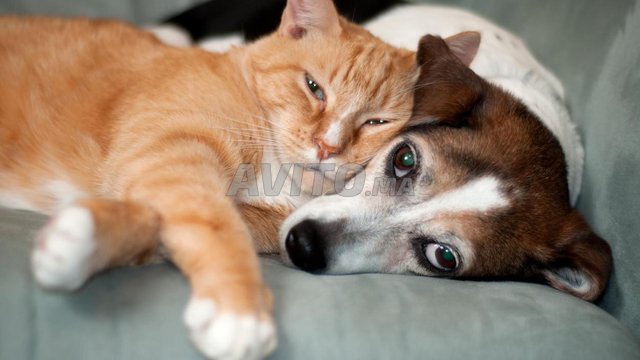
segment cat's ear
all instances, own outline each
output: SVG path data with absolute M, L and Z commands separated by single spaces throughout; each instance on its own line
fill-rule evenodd
M 480 45 L 481 39 L 480 33 L 473 31 L 467 31 L 449 37 L 444 40 L 451 51 L 465 66 L 469 66 L 477 54 Z
M 554 258 L 541 266 L 540 273 L 551 286 L 557 289 L 588 301 L 594 301 L 601 295 L 607 284 L 611 269 L 612 259 L 610 247 L 605 241 L 595 234 L 577 212 L 573 211 L 566 218 L 555 249 Z
M 308 32 L 315 31 L 319 31 L 328 35 L 339 35 L 341 28 L 338 13 L 332 1 L 333 0 L 288 0 L 282 18 L 278 31 L 283 36 L 299 39 L 305 36 Z

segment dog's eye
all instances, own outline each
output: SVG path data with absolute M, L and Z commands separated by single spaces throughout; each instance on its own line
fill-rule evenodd
M 414 169 L 416 162 L 415 155 L 413 150 L 409 145 L 404 145 L 397 150 L 394 159 L 393 163 L 394 167 L 394 173 L 397 178 L 403 177 L 410 173 Z
M 433 267 L 444 272 L 449 272 L 454 271 L 458 267 L 458 263 L 456 254 L 454 250 L 450 247 L 446 245 L 441 244 L 432 242 L 427 244 L 424 249 L 426 258 Z
M 317 99 L 321 101 L 325 101 L 326 98 L 323 90 L 318 84 L 310 75 L 306 74 L 305 77 L 305 81 L 307 85 L 307 86 L 311 92 Z

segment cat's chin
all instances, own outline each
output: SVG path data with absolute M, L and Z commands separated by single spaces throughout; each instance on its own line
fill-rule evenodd
M 334 190 L 335 184 L 334 185 L 335 172 L 329 172 L 321 170 L 319 167 L 315 167 L 316 164 L 307 164 L 301 178 L 293 179 L 293 181 L 298 182 L 303 193 L 312 196 L 319 196 Z

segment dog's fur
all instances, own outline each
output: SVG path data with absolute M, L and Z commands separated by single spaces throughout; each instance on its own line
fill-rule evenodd
M 379 272 L 407 273 L 460 278 L 503 278 L 544 281 L 556 288 L 589 301 L 597 299 L 605 288 L 611 267 L 611 253 L 608 244 L 592 232 L 583 219 L 570 205 L 579 191 L 582 148 L 563 103 L 563 91 L 559 82 L 534 59 L 518 39 L 484 20 L 462 11 L 421 6 L 408 6 L 370 23 L 369 28 L 387 41 L 410 45 L 413 37 L 432 25 L 442 24 L 441 35 L 470 28 L 480 30 L 485 41 L 471 67 L 489 79 L 484 80 L 454 57 L 441 38 L 428 36 L 421 39 L 418 60 L 423 64 L 415 95 L 411 130 L 391 143 L 367 165 L 364 191 L 354 197 L 345 197 L 338 194 L 322 197 L 304 205 L 288 218 L 280 232 L 280 243 L 284 260 L 311 271 L 330 273 Z M 399 188 L 402 180 L 411 180 L 413 192 L 393 195 L 393 185 L 388 193 L 371 196 L 383 179 Z M 435 252 L 444 248 L 455 254 L 455 268 L 443 270 L 434 265 Z M 417 164 L 406 175 L 394 165 L 399 150 L 413 153 Z

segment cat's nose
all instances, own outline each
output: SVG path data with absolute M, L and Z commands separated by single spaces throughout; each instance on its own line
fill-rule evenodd
M 313 140 L 314 144 L 318 147 L 318 151 L 317 156 L 319 160 L 325 160 L 331 157 L 340 153 L 341 151 L 341 147 L 336 145 L 332 145 L 327 143 L 323 139 L 314 137 Z
M 318 230 L 318 224 L 312 220 L 304 220 L 292 228 L 289 232 L 286 238 L 285 245 L 287 253 L 293 264 L 303 270 L 310 272 L 317 272 L 325 269 L 327 265 L 324 246 L 324 242 Z

